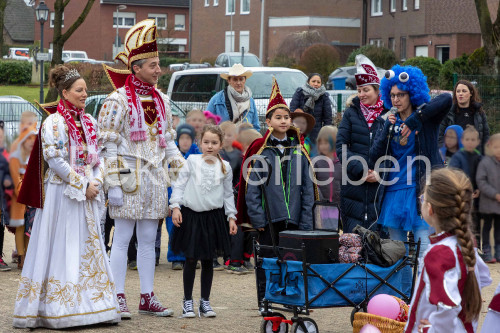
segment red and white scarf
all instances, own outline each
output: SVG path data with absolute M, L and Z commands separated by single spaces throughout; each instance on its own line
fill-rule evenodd
M 80 175 L 85 175 L 85 165 L 98 166 L 100 162 L 99 159 L 98 152 L 97 133 L 94 124 L 89 116 L 85 114 L 84 109 L 79 109 L 69 102 L 70 101 L 60 99 L 57 110 L 64 118 L 68 127 L 70 159 L 70 166 Z M 73 116 L 77 116 L 80 120 L 85 137 L 85 141 L 87 145 L 87 158 L 85 161 L 85 146 L 83 138 L 77 126 Z
M 129 110 L 131 138 L 132 141 L 144 141 L 147 139 L 146 130 L 146 126 L 142 104 L 138 94 L 143 95 L 151 95 L 155 105 L 157 117 L 157 125 L 160 147 L 166 147 L 166 141 L 162 127 L 165 121 L 166 113 L 164 102 L 160 95 L 154 86 L 139 79 L 134 74 L 130 74 L 127 78 L 124 87 L 126 92 Z
M 373 105 L 368 106 L 362 103 L 360 103 L 361 110 L 369 128 L 371 128 L 372 125 L 376 118 L 380 115 L 384 108 L 383 107 L 383 101 L 382 101 L 379 96 L 377 103 Z

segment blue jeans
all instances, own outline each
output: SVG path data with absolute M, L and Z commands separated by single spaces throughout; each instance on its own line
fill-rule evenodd
M 420 275 L 423 265 L 423 255 L 428 246 L 430 242 L 428 237 L 434 232 L 434 228 L 428 226 L 428 228 L 423 228 L 412 230 L 416 243 L 420 238 L 420 248 L 418 260 L 418 275 Z M 412 272 L 410 266 L 405 266 L 402 271 L 402 282 L 403 290 L 402 290 L 405 295 L 410 296 L 411 294 Z M 408 232 L 402 229 L 398 229 L 388 228 L 390 237 L 391 240 L 408 241 Z M 408 246 L 406 246 L 407 250 L 407 256 L 408 254 Z

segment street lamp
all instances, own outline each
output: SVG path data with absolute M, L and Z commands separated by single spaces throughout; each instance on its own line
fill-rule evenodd
M 120 46 L 119 33 L 119 14 L 119 10 L 123 10 L 127 9 L 127 6 L 125 5 L 118 5 L 116 9 L 116 34 L 115 45 L 117 49 L 117 52 Z
M 43 0 L 41 0 L 35 10 L 36 15 L 36 19 L 40 22 L 41 35 L 40 48 L 42 54 L 43 52 L 43 29 L 44 23 L 48 20 L 49 14 L 49 8 L 48 8 Z M 40 77 L 40 103 L 42 104 L 44 101 L 43 82 L 44 84 L 44 62 L 45 61 L 41 60 Z

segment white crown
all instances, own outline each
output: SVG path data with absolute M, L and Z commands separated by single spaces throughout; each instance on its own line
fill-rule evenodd
M 81 77 L 79 73 L 76 69 L 72 69 L 68 71 L 68 72 L 65 76 L 65 78 L 63 82 L 67 82 L 69 80 L 73 78 L 79 78 Z

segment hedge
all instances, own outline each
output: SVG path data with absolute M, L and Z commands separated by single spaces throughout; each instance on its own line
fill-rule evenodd
M 356 55 L 362 54 L 369 58 L 376 66 L 386 69 L 390 69 L 391 67 L 397 63 L 395 53 L 391 50 L 387 48 L 383 47 L 378 47 L 374 45 L 366 45 L 362 47 L 354 50 L 353 50 L 347 59 L 346 63 L 354 63 Z
M 421 69 L 423 73 L 427 76 L 427 82 L 431 88 L 439 88 L 439 76 L 442 65 L 438 59 L 427 57 L 420 56 L 408 59 L 403 66 L 409 66 L 409 65 L 417 67 Z
M 32 68 L 32 63 L 27 61 L 17 60 L 0 60 L 0 84 L 28 84 L 31 82 Z

